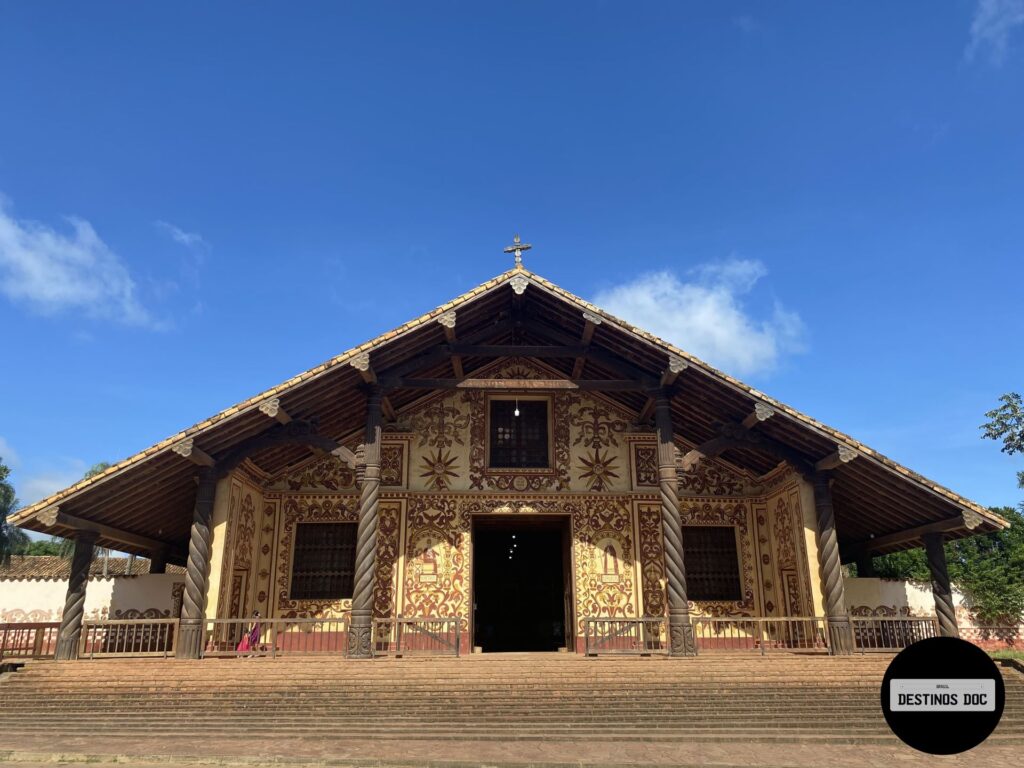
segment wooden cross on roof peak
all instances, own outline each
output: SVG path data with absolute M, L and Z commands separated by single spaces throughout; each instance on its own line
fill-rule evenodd
M 522 243 L 519 234 L 515 234 L 513 244 L 503 249 L 505 253 L 513 253 L 515 258 L 515 268 L 522 268 L 522 252 L 532 248 L 532 244 Z

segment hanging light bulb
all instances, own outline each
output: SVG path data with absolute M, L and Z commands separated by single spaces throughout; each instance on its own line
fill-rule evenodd
M 518 405 L 518 397 L 516 397 L 515 402 L 514 416 L 519 418 L 520 414 L 520 411 Z

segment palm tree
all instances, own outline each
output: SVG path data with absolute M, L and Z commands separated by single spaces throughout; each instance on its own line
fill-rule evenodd
M 21 529 L 11 525 L 7 522 L 7 518 L 17 509 L 18 503 L 13 486 L 7 480 L 10 470 L 0 459 L 0 563 L 8 565 L 11 555 L 22 552 L 29 542 L 27 534 Z

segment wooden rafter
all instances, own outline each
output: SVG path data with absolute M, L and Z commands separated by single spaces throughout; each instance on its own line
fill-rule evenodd
M 77 531 L 91 531 L 103 538 L 149 552 L 165 551 L 170 558 L 182 558 L 186 555 L 184 548 L 142 535 L 129 532 L 106 524 L 90 521 L 64 512 L 58 507 L 49 507 L 36 514 L 36 519 L 48 526 L 59 526 Z
M 215 462 L 213 458 L 196 445 L 193 438 L 186 438 L 171 447 L 171 451 L 187 459 L 197 465 L 208 467 L 213 466 Z
M 579 379 L 581 376 L 586 363 L 586 352 L 592 340 L 597 327 L 603 321 L 600 317 L 589 312 L 584 311 L 582 314 L 585 324 L 581 335 L 580 344 L 582 348 L 582 353 L 576 356 L 571 377 L 573 379 Z
M 545 380 L 523 379 L 480 379 L 466 378 L 462 379 L 414 378 L 395 377 L 381 379 L 380 384 L 386 389 L 436 389 L 441 390 L 464 389 L 527 390 L 570 390 L 593 391 L 646 391 L 647 383 L 634 380 L 587 380 L 549 379 Z
M 279 398 L 275 397 L 268 400 L 258 406 L 258 410 L 271 418 L 275 419 L 282 424 L 287 424 L 293 419 L 282 406 Z
M 666 367 L 662 374 L 659 384 L 659 388 L 669 388 L 673 386 L 680 373 L 690 366 L 682 358 L 674 356 L 670 356 Z M 647 423 L 652 417 L 654 412 L 655 398 L 653 395 L 649 395 L 638 416 L 638 423 Z
M 957 516 L 943 520 L 852 543 L 841 548 L 844 561 L 854 560 L 860 555 L 881 550 L 918 539 L 929 533 L 943 533 L 965 528 L 972 528 L 961 514 Z
M 354 357 L 349 364 L 358 371 L 361 377 L 366 384 L 375 385 L 379 383 L 378 378 L 370 362 L 370 354 L 367 350 Z M 383 396 L 381 405 L 383 414 L 388 421 L 394 422 L 397 417 L 396 410 L 386 396 Z

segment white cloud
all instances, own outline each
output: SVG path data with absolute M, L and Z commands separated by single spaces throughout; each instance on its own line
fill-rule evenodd
M 1010 38 L 1020 27 L 1024 26 L 1024 0 L 978 0 L 970 30 L 970 40 L 965 53 L 968 62 L 982 49 L 988 49 L 990 63 L 999 67 L 1006 58 L 1009 46 Z
M 155 221 L 155 226 L 166 233 L 176 242 L 190 249 L 206 249 L 208 245 L 200 233 L 187 232 L 172 224 L 162 220 Z
M 644 274 L 627 283 L 601 291 L 594 299 L 595 304 L 660 337 L 726 371 L 740 376 L 769 371 L 777 365 L 783 355 L 803 351 L 804 326 L 797 313 L 788 310 L 776 302 L 769 317 L 761 319 L 751 316 L 742 304 L 741 297 L 751 292 L 759 280 L 768 273 L 760 261 L 732 259 L 721 263 L 703 265 L 691 271 L 691 280 L 682 280 L 670 271 Z
M 0 459 L 8 467 L 13 468 L 19 465 L 20 461 L 17 453 L 4 437 L 0 435 Z
M 66 234 L 40 223 L 15 219 L 0 197 L 0 291 L 14 301 L 24 302 L 38 311 L 49 314 L 69 310 L 79 310 L 90 316 L 106 318 L 132 325 L 153 327 L 157 324 L 136 297 L 136 284 L 123 262 L 99 237 L 89 222 L 76 217 L 66 217 L 71 230 Z
M 57 492 L 74 484 L 82 479 L 87 469 L 85 462 L 78 459 L 66 459 L 61 467 L 48 469 L 27 476 L 15 484 L 21 506 L 26 506 L 46 498 Z

